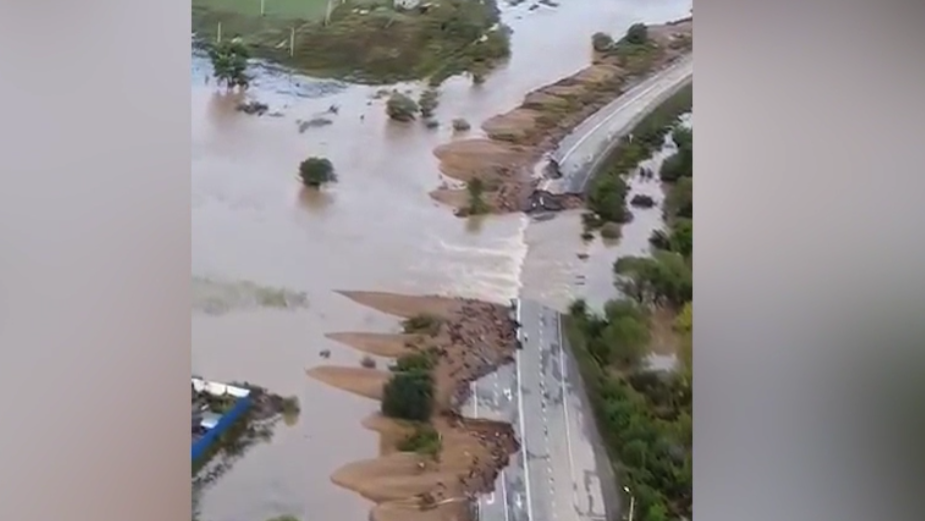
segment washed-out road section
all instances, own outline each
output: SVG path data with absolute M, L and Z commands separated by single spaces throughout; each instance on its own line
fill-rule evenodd
M 479 521 L 602 521 L 613 518 L 619 510 L 615 479 L 595 425 L 589 403 L 581 382 L 576 364 L 565 342 L 558 312 L 534 302 L 519 299 L 517 319 L 521 325 L 519 333 L 523 348 L 517 351 L 514 363 L 506 365 L 472 384 L 472 396 L 463 411 L 464 415 L 508 422 L 513 425 L 521 444 L 520 450 L 511 457 L 510 463 L 498 476 L 494 492 L 478 498 L 477 509 Z

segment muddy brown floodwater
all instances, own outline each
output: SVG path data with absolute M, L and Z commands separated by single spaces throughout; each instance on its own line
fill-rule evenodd
M 351 302 L 333 290 L 369 290 L 454 295 L 498 301 L 523 293 L 560 307 L 584 291 L 575 276 L 582 268 L 578 220 L 567 215 L 529 228 L 525 215 L 494 216 L 482 221 L 461 221 L 426 195 L 441 183 L 432 149 L 452 139 L 449 120 L 463 116 L 473 124 L 473 136 L 484 119 L 515 107 L 527 92 L 578 70 L 590 60 L 590 35 L 599 30 L 620 34 L 635 21 L 656 23 L 686 15 L 690 2 L 671 0 L 563 0 L 559 7 L 530 10 L 531 1 L 505 8 L 504 20 L 513 28 L 511 62 L 478 88 L 459 78 L 443 86 L 437 116 L 444 124 L 436 130 L 387 122 L 381 101 L 371 99 L 377 89 L 263 72 L 251 92 L 282 115 L 253 117 L 235 112 L 236 99 L 220 95 L 202 80 L 207 72 L 199 59 L 192 70 L 192 275 L 210 283 L 192 285 L 213 312 L 193 307 L 192 371 L 210 379 L 248 380 L 281 394 L 300 396 L 303 412 L 296 425 L 280 427 L 271 443 L 256 446 L 199 499 L 202 521 L 260 521 L 286 513 L 305 519 L 367 520 L 371 504 L 356 494 L 332 484 L 331 475 L 344 464 L 378 455 L 377 435 L 359 424 L 378 404 L 305 377 L 305 370 L 322 363 L 357 367 L 362 355 L 324 336 L 335 331 L 395 331 L 395 320 Z M 295 178 L 298 162 L 313 154 L 330 158 L 341 181 L 321 194 L 304 192 Z M 325 111 L 333 103 L 341 108 L 329 125 L 299 132 L 298 124 Z M 267 305 L 267 292 L 287 291 L 308 298 L 291 307 Z M 329 360 L 318 356 L 323 349 L 331 350 Z M 247 299 L 247 291 L 261 294 Z M 224 304 L 215 301 L 229 295 Z

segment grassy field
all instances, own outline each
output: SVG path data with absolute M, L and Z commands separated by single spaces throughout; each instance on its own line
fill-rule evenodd
M 507 33 L 499 30 L 488 31 L 500 21 L 495 0 L 443 0 L 424 12 L 417 11 L 397 12 L 392 9 L 390 0 L 336 0 L 329 25 L 321 24 L 327 9 L 327 0 L 266 0 L 266 16 L 260 16 L 260 0 L 192 0 L 192 27 L 201 42 L 214 41 L 220 23 L 222 39 L 239 37 L 251 47 L 256 56 L 285 64 L 314 76 L 333 77 L 365 83 L 380 84 L 427 78 L 437 84 L 448 76 L 465 72 L 484 74 L 510 53 Z M 293 35 L 295 48 L 290 52 L 290 39 Z
M 265 16 L 284 19 L 297 20 L 321 20 L 325 14 L 328 0 L 264 0 Z M 191 0 L 194 8 L 198 7 L 250 17 L 260 17 L 261 0 Z M 336 5 L 340 0 L 334 0 Z

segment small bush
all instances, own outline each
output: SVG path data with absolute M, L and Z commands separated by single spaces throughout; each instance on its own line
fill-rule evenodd
M 287 415 L 296 415 L 300 413 L 300 406 L 298 397 L 294 396 L 290 396 L 292 397 L 282 398 L 281 409 L 282 414 Z
M 475 177 L 467 183 L 467 190 L 469 197 L 469 202 L 468 211 L 469 215 L 478 215 L 487 213 L 489 209 L 487 203 L 483 200 L 483 195 L 486 189 L 486 184 L 481 177 Z
M 407 372 L 395 372 L 383 388 L 383 398 L 381 406 L 382 413 L 389 417 L 413 421 L 425 421 L 429 419 L 433 408 L 433 380 L 431 374 L 421 371 L 411 371 Z
M 605 52 L 609 50 L 613 47 L 614 43 L 613 38 L 609 35 L 602 32 L 598 32 L 592 35 L 592 46 L 595 51 L 600 52 Z
M 465 132 L 471 129 L 470 123 L 465 119 L 461 118 L 457 118 L 452 121 L 452 126 L 455 132 Z
M 329 159 L 318 157 L 310 157 L 300 163 L 299 170 L 299 174 L 302 181 L 307 187 L 317 188 L 327 183 L 336 181 L 336 176 L 333 165 Z
M 439 433 L 429 424 L 417 424 L 413 433 L 399 443 L 398 450 L 404 452 L 412 452 L 433 457 L 437 457 L 442 448 L 442 441 Z
M 418 372 L 425 373 L 430 371 L 434 366 L 436 361 L 433 353 L 426 351 L 422 351 L 409 354 L 399 357 L 394 365 L 390 368 L 392 372 L 400 373 L 407 372 Z
M 396 92 L 391 95 L 386 104 L 386 111 L 389 118 L 398 121 L 410 121 L 415 119 L 420 109 L 417 103 L 409 97 L 400 93 Z
M 646 25 L 642 23 L 636 23 L 629 28 L 624 39 L 628 43 L 638 45 L 644 44 L 648 42 L 648 29 Z
M 362 358 L 360 363 L 362 367 L 369 369 L 374 369 L 376 366 L 376 362 L 371 356 L 367 355 Z
M 617 223 L 612 222 L 608 222 L 603 225 L 600 230 L 601 237 L 605 239 L 612 240 L 619 239 L 621 236 L 621 225 Z
M 423 313 L 410 317 L 402 322 L 404 332 L 409 334 L 418 333 L 427 333 L 434 335 L 438 332 L 442 322 L 442 318 L 431 314 Z
M 418 101 L 418 105 L 420 113 L 424 118 L 431 118 L 439 103 L 439 94 L 437 90 L 433 89 L 426 89 L 421 95 Z

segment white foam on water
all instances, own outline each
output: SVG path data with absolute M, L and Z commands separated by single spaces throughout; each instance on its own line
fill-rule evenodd
M 506 235 L 483 241 L 482 237 L 506 227 L 501 223 L 486 223 L 486 227 L 494 227 L 483 235 L 475 237 L 474 244 L 462 244 L 439 238 L 429 242 L 429 246 L 425 246 L 425 251 L 430 254 L 428 264 L 439 262 L 445 281 L 440 289 L 441 293 L 451 294 L 497 302 L 505 302 L 518 296 L 522 287 L 522 272 L 528 249 L 526 241 L 526 230 L 530 219 L 523 215 L 502 217 L 505 218 L 517 218 L 515 224 Z

